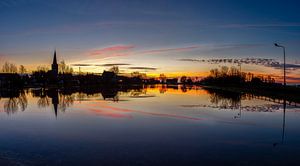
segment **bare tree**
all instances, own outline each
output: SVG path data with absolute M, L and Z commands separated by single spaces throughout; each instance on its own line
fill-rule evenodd
M 7 73 L 17 73 L 17 66 L 14 64 L 7 62 L 5 62 L 2 68 L 2 72 Z
M 119 70 L 118 66 L 113 66 L 108 70 L 115 73 L 116 74 L 120 73 L 119 72 Z
M 160 74 L 159 78 L 161 83 L 166 83 L 166 82 L 167 76 L 166 78 L 165 74 Z
M 37 71 L 41 71 L 46 72 L 50 69 L 49 68 L 45 66 L 38 66 L 37 69 Z
M 182 76 L 180 79 L 180 83 L 184 83 L 182 84 L 186 83 L 187 79 L 187 77 L 186 76 Z
M 61 61 L 59 65 L 59 72 L 62 73 L 73 73 L 73 68 L 66 64 L 65 61 Z
M 215 69 L 210 70 L 210 75 L 213 77 L 217 77 L 221 74 L 219 74 L 219 70 L 217 68 Z
M 20 75 L 21 74 L 25 74 L 27 72 L 26 68 L 22 65 L 20 65 L 19 70 Z
M 221 74 L 222 76 L 226 76 L 228 74 L 229 68 L 226 66 L 222 66 L 221 69 Z

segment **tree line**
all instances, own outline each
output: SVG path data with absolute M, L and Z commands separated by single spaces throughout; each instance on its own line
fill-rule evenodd
M 12 73 L 25 74 L 29 74 L 29 72 L 24 65 L 21 65 L 17 66 L 16 64 L 8 62 L 5 62 L 2 67 L 1 72 L 4 73 Z M 62 61 L 58 64 L 59 68 L 59 73 L 66 73 L 70 74 L 74 73 L 74 72 L 73 68 L 65 63 L 65 61 Z M 38 66 L 35 71 L 34 71 L 31 73 L 38 72 L 48 72 L 50 69 L 46 66 L 41 66 L 43 65 L 39 66 Z

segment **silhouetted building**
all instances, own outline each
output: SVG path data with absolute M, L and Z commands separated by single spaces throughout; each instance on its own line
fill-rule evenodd
M 103 83 L 117 83 L 117 76 L 114 72 L 108 71 L 104 71 L 102 75 L 102 79 Z
M 174 84 L 174 85 L 178 83 L 178 79 L 176 78 L 172 78 L 174 79 L 166 79 L 166 83 L 169 84 Z
M 22 86 L 22 83 L 21 78 L 18 74 L 14 73 L 0 73 L 0 88 L 13 88 Z
M 53 59 L 52 68 L 51 67 L 52 70 L 51 71 L 54 77 L 57 78 L 58 74 L 58 66 L 56 54 L 56 50 L 55 50 Z

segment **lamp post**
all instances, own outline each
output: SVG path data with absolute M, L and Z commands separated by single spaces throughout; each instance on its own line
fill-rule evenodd
M 284 60 L 284 87 L 286 87 L 286 60 L 285 56 L 286 58 L 285 53 L 285 47 L 276 43 L 273 44 L 277 47 L 279 47 L 283 48 Z

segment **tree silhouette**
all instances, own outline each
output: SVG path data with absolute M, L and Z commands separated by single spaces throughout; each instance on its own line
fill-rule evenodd
M 27 108 L 28 102 L 26 95 L 24 92 L 20 92 L 19 96 L 17 97 L 10 97 L 4 104 L 4 109 L 7 114 L 15 113 L 20 109 L 22 111 L 23 111 Z
M 15 64 L 7 62 L 6 61 L 3 65 L 2 70 L 2 72 L 7 73 L 17 73 L 17 66 Z
M 73 72 L 73 68 L 66 64 L 65 61 L 61 61 L 59 65 L 59 73 L 68 73 L 72 74 Z
M 113 66 L 108 70 L 116 74 L 120 73 L 119 72 L 119 67 L 117 66 Z
M 25 74 L 27 72 L 26 68 L 22 65 L 20 65 L 19 70 L 20 75 L 21 74 Z

